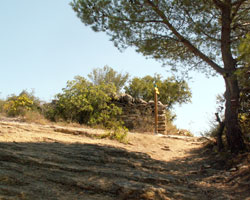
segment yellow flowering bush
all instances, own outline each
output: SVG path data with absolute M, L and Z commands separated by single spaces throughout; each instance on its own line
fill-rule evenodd
M 29 98 L 27 94 L 23 93 L 18 96 L 14 96 L 14 95 L 7 100 L 3 106 L 3 109 L 4 111 L 7 115 L 13 117 L 22 115 L 20 116 L 22 116 L 28 111 L 33 109 L 33 107 L 34 103 L 32 99 Z

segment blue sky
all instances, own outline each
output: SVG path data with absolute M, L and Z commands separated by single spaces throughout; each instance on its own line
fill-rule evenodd
M 146 75 L 154 75 L 154 73 L 159 73 L 164 77 L 169 76 L 165 68 L 161 67 L 161 63 L 148 59 L 137 53 L 131 48 L 121 53 L 113 45 L 109 40 L 105 33 L 95 33 L 89 27 L 85 27 L 77 17 L 69 5 L 70 0 L 45 0 L 41 1 L 27 0 L 13 0 L 1 2 L 0 11 L 0 22 L 1 26 L 0 37 L 0 98 L 4 99 L 11 94 L 18 94 L 25 89 L 29 91 L 34 90 L 36 96 L 45 101 L 49 101 L 66 86 L 66 82 L 73 79 L 77 74 L 85 77 L 95 68 L 107 65 L 120 72 L 126 72 L 130 73 L 132 77 L 137 76 L 142 77 Z M 208 79 L 201 73 L 193 73 L 193 80 L 189 82 L 193 95 L 192 103 L 180 106 L 176 106 L 175 111 L 177 118 L 175 122 L 178 128 L 189 129 L 196 135 L 208 129 L 209 129 L 209 120 L 211 120 L 216 107 L 215 103 L 216 95 L 224 92 L 224 83 L 221 77 L 212 77 Z

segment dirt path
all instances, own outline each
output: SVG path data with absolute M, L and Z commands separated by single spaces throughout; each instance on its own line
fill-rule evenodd
M 176 199 L 180 200 L 193 199 L 205 200 L 216 199 L 250 199 L 249 180 L 245 181 L 240 192 L 239 188 L 232 190 L 235 185 L 228 183 L 238 169 L 222 169 L 220 164 L 216 159 L 211 159 L 210 154 L 203 147 L 202 141 L 197 138 L 182 137 L 178 138 L 129 133 L 129 144 L 123 144 L 106 139 L 96 139 L 91 136 L 101 134 L 103 131 L 84 128 L 62 127 L 51 125 L 39 125 L 0 120 L 0 199 L 62 199 L 107 200 L 128 200 L 137 199 L 158 200 Z M 249 166 L 243 165 L 238 168 L 248 168 Z

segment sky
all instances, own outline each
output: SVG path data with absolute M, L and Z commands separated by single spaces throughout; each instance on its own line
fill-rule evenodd
M 0 99 L 6 99 L 9 95 L 13 94 L 17 95 L 24 90 L 33 91 L 41 100 L 49 102 L 53 99 L 55 94 L 60 93 L 65 86 L 68 80 L 73 80 L 76 75 L 87 77 L 87 75 L 95 68 L 101 68 L 106 65 L 119 72 L 127 72 L 133 77 L 141 77 L 158 73 L 165 77 L 171 76 L 161 64 L 152 59 L 147 59 L 136 52 L 133 48 L 129 48 L 122 52 L 115 48 L 113 44 L 105 33 L 99 33 L 93 32 L 90 28 L 85 26 L 76 16 L 69 4 L 71 0 L 45 0 L 41 1 L 35 0 L 11 0 L 11 1 L 1 1 L 0 13 Z M 174 122 L 178 128 L 189 130 L 197 136 L 207 130 L 216 110 L 216 96 L 223 93 L 225 89 L 223 79 L 219 77 L 210 77 L 209 79 L 204 75 L 197 72 L 192 72 L 192 80 L 187 82 L 193 94 L 192 103 L 174 107 L 177 118 Z

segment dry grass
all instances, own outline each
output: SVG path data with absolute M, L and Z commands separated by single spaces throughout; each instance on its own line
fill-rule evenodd
M 38 112 L 34 111 L 29 111 L 27 112 L 26 112 L 22 118 L 24 122 L 35 123 L 44 125 L 49 123 L 49 122 L 43 115 Z

